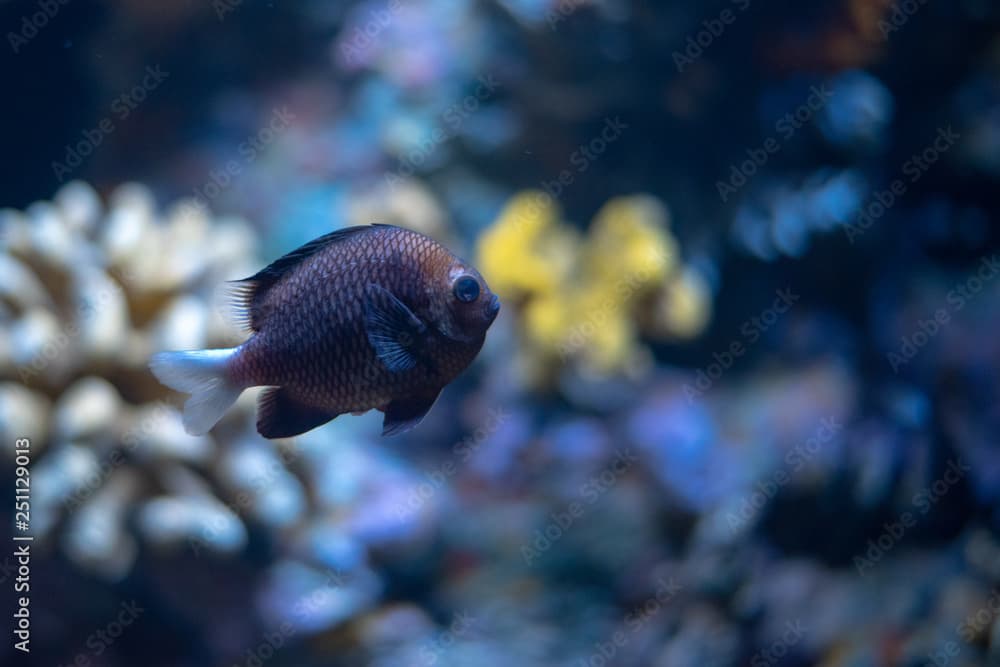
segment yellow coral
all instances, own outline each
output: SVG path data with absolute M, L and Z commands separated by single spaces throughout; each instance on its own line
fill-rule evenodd
M 673 336 L 681 338 L 692 338 L 703 330 L 710 317 L 710 308 L 709 289 L 703 278 L 694 271 L 683 271 L 675 280 L 669 282 L 658 298 L 653 311 L 652 325 L 654 333 L 664 336 Z
M 654 197 L 642 195 L 613 198 L 600 210 L 583 240 L 573 227 L 561 222 L 556 204 L 545 193 L 527 192 L 515 196 L 478 242 L 478 263 L 494 291 L 521 309 L 523 332 L 527 345 L 521 356 L 520 365 L 529 368 L 532 381 L 543 381 L 546 373 L 566 362 L 582 362 L 584 370 L 601 375 L 635 372 L 637 359 L 650 358 L 639 342 L 638 324 L 649 324 L 654 337 L 691 337 L 702 330 L 709 315 L 709 292 L 706 284 L 693 272 L 681 269 L 676 241 L 670 232 L 668 210 Z M 646 304 L 653 304 L 652 312 L 644 312 Z
M 553 290 L 558 281 L 558 267 L 552 264 L 551 234 L 556 228 L 558 212 L 550 197 L 542 193 L 531 192 L 518 195 L 511 200 L 501 213 L 494 225 L 481 236 L 478 243 L 479 266 L 494 291 L 502 297 L 515 297 L 528 293 Z
M 634 352 L 636 334 L 632 321 L 626 317 L 620 316 L 609 317 L 599 326 L 593 327 L 593 332 L 582 352 L 584 361 L 594 370 L 601 374 L 610 374 L 623 369 Z
M 598 280 L 633 280 L 642 285 L 654 285 L 664 280 L 675 269 L 677 250 L 675 241 L 669 233 L 666 208 L 652 197 L 640 195 L 612 199 L 599 211 L 592 225 L 587 244 L 588 271 Z
M 565 342 L 567 332 L 571 324 L 574 313 L 569 299 L 554 293 L 548 293 L 531 300 L 525 305 L 524 314 L 524 325 L 529 336 L 534 343 L 550 352 L 556 352 Z

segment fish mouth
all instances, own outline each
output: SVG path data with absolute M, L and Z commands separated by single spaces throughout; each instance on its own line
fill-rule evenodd
M 486 314 L 488 319 L 492 322 L 496 317 L 499 312 L 501 305 L 500 301 L 497 295 L 493 294 L 486 306 Z

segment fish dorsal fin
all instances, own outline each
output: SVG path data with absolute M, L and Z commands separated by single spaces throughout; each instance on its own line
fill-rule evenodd
M 341 242 L 360 234 L 371 231 L 376 228 L 392 226 L 376 224 L 355 226 L 337 230 L 319 237 L 286 254 L 248 278 L 227 283 L 225 296 L 227 317 L 234 325 L 243 330 L 258 331 L 261 325 L 259 313 L 256 307 L 262 300 L 268 291 L 272 287 L 287 273 L 302 262 L 331 245 Z

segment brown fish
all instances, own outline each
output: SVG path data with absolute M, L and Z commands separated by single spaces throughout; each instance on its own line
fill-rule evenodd
M 149 365 L 162 384 L 191 395 L 184 406 L 184 426 L 192 434 L 204 434 L 217 422 L 245 388 L 268 385 L 258 402 L 257 430 L 266 438 L 288 437 L 303 433 L 347 412 L 359 414 L 374 408 L 384 412 L 383 436 L 413 428 L 429 410 L 443 387 L 464 370 L 476 356 L 501 305 L 476 269 L 424 234 L 388 225 L 350 227 L 322 236 L 282 257 L 249 278 L 233 283 L 232 300 L 234 320 L 255 333 L 237 348 L 159 353 Z

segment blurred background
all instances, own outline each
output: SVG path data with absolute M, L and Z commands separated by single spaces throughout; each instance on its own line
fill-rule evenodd
M 31 439 L 31 655 L 3 644 L 3 664 L 126 666 L 730 666 L 1000 665 L 1000 6 L 988 0 L 667 1 L 583 0 L 388 0 L 340 2 L 10 0 L 0 3 L 4 84 L 0 211 L 0 429 L 5 487 L 13 487 L 15 439 Z M 265 441 L 255 431 L 253 391 L 206 437 L 185 435 L 178 415 L 183 398 L 156 383 L 145 367 L 153 351 L 231 346 L 240 339 L 218 314 L 215 290 L 330 229 L 378 221 L 423 230 L 477 265 L 505 305 L 479 357 L 413 432 L 383 440 L 379 413 L 344 417 L 293 440 Z M 0 564 L 5 600 L 17 574 L 12 541 Z M 12 498 L 0 510 L 13 531 Z

